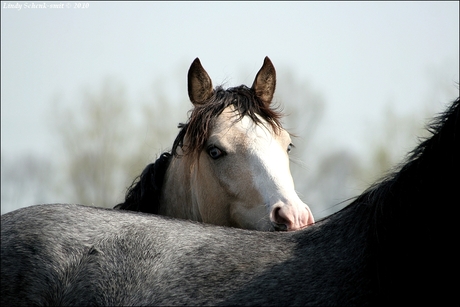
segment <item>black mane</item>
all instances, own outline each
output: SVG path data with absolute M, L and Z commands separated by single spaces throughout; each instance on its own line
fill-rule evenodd
M 140 176 L 136 178 L 128 189 L 125 197 L 125 201 L 115 206 L 114 209 L 137 211 L 147 213 L 158 214 L 160 203 L 161 194 L 164 177 L 171 158 L 171 154 L 166 152 L 161 155 L 155 162 L 148 165 L 143 171 Z

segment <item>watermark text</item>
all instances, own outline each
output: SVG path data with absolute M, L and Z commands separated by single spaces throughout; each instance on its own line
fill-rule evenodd
M 88 2 L 2 2 L 1 9 L 8 9 L 15 10 L 19 11 L 23 9 L 88 9 L 91 3 Z

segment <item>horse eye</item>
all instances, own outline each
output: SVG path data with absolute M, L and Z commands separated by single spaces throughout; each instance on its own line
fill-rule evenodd
M 290 153 L 293 147 L 295 147 L 291 142 L 288 146 L 287 151 L 287 153 Z
M 223 155 L 223 152 L 218 148 L 214 146 L 208 148 L 208 152 L 209 156 L 213 159 L 217 159 Z

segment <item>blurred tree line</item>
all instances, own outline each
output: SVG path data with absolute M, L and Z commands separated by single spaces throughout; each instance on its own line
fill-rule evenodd
M 99 89 L 86 89 L 78 101 L 70 107 L 59 98 L 54 101 L 54 113 L 51 117 L 53 132 L 61 145 L 62 158 L 54 160 L 34 156 L 2 158 L 1 178 L 2 182 L 2 213 L 33 204 L 58 202 L 77 203 L 111 208 L 123 200 L 126 189 L 147 164 L 151 163 L 164 151 L 169 150 L 178 131 L 177 124 L 187 120 L 187 111 L 193 106 L 187 99 L 173 102 L 156 81 L 147 98 L 140 103 L 129 100 L 121 83 L 113 79 L 106 79 Z M 422 115 L 398 116 L 388 108 L 379 125 L 373 128 L 368 144 L 372 151 L 369 159 L 362 159 L 345 149 L 319 157 L 314 169 L 304 165 L 306 153 L 312 151 L 311 142 L 320 124 L 326 103 L 320 94 L 307 81 L 297 80 L 290 72 L 279 75 L 275 102 L 279 103 L 286 116 L 283 120 L 285 127 L 300 137 L 295 142 L 296 148 L 292 157 L 291 168 L 298 193 L 310 206 L 317 219 L 328 215 L 340 209 L 349 202 L 344 201 L 356 195 L 400 161 L 405 153 L 416 145 L 415 135 L 421 135 L 423 128 L 419 118 L 430 118 L 433 110 L 425 109 Z M 459 94 L 453 93 L 448 100 Z M 375 138 L 375 133 L 382 135 Z

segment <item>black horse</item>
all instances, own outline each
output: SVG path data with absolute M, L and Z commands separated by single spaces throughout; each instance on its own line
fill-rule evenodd
M 459 204 L 460 173 L 460 104 L 457 100 L 429 126 L 432 136 L 424 140 L 393 173 L 372 186 L 344 209 L 304 230 L 293 232 L 261 232 L 215 226 L 134 212 L 69 205 L 44 205 L 25 208 L 3 215 L 1 221 L 1 306 L 26 305 L 310 305 L 437 305 L 458 305 L 458 225 L 456 211 Z

